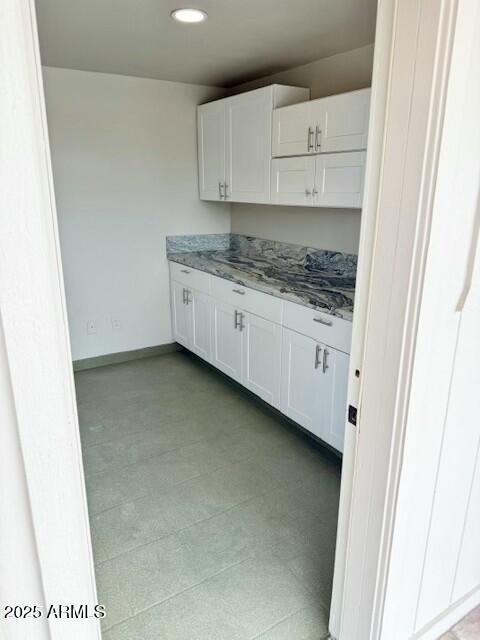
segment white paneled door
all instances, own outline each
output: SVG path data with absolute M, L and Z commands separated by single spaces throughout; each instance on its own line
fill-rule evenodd
M 365 166 L 366 152 L 349 152 L 346 153 L 322 154 L 315 157 L 315 184 L 313 206 L 332 207 L 361 208 L 362 204 Z
M 224 198 L 225 165 L 225 101 L 219 100 L 198 107 L 198 146 L 199 182 L 200 198 L 210 200 L 220 200 Z
M 314 188 L 315 176 L 315 158 L 307 156 L 301 156 L 277 159 L 273 159 L 272 163 L 271 182 L 271 198 L 273 204 L 312 206 L 312 193 Z
M 190 347 L 193 352 L 210 362 L 211 357 L 211 299 L 209 295 L 195 290 L 188 290 L 188 308 L 191 315 L 191 325 Z
M 361 90 L 329 97 L 319 101 L 321 112 L 316 119 L 320 133 L 318 141 L 322 153 L 358 150 L 363 150 L 367 148 L 369 114 L 371 89 Z
M 275 110 L 273 114 L 273 125 L 272 156 L 296 156 L 311 153 L 314 149 L 314 142 L 313 137 L 314 133 L 310 119 L 310 102 L 304 102 Z
M 244 331 L 240 330 L 241 324 L 244 321 L 239 314 L 241 313 L 233 306 L 215 299 L 212 301 L 213 309 L 213 341 L 212 364 L 237 381 L 242 382 L 243 349 Z
M 175 281 L 171 281 L 171 299 L 172 309 L 173 331 L 175 340 L 180 344 L 186 347 L 190 347 L 191 323 L 191 316 L 186 301 L 186 296 L 188 292 L 187 288 L 183 285 Z
M 265 401 L 279 409 L 280 405 L 281 356 L 282 344 L 282 327 L 270 321 L 253 314 L 245 314 L 244 329 L 245 333 L 243 383 L 247 388 L 259 396 Z
M 282 367 L 282 389 L 281 398 L 282 412 L 305 428 L 318 435 L 318 427 L 319 415 L 317 398 L 319 378 L 317 371 L 321 356 L 321 345 L 311 338 L 302 335 L 288 329 L 283 329 Z
M 324 345 L 322 353 L 322 394 L 323 402 L 320 409 L 321 417 L 320 421 L 321 427 L 319 436 L 339 451 L 343 453 L 346 416 L 347 410 L 347 398 L 349 355 Z
M 236 202 L 245 202 L 268 203 L 270 199 L 271 130 L 273 87 L 267 87 L 235 96 L 226 100 L 227 147 L 226 174 L 226 198 Z

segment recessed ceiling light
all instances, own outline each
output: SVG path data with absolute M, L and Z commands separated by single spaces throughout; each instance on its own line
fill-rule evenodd
M 181 8 L 175 10 L 171 12 L 171 17 L 176 20 L 180 22 L 187 23 L 197 23 L 205 21 L 207 18 L 207 13 L 203 10 L 192 8 Z

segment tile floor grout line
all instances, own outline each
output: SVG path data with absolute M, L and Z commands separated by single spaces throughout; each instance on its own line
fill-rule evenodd
M 216 440 L 218 436 L 209 436 L 192 442 L 188 444 L 180 445 L 172 449 L 170 449 L 160 454 L 156 454 L 140 460 L 116 467 L 112 467 L 102 470 L 89 473 L 85 470 L 86 476 L 90 479 L 95 476 L 105 473 L 112 473 L 124 470 L 130 467 L 135 466 L 141 463 L 148 462 L 156 458 L 160 458 L 163 456 L 187 447 L 194 446 L 203 442 L 211 440 Z M 100 443 L 97 445 L 91 445 L 86 447 L 86 449 L 97 446 L 101 446 L 109 443 Z M 242 457 L 238 462 L 246 461 Z M 222 466 L 228 466 L 228 462 Z M 135 432 L 133 435 L 142 432 Z M 229 435 L 226 431 L 224 435 Z M 252 453 L 252 457 L 256 456 Z
M 105 632 L 113 629 L 121 625 L 158 606 L 163 605 L 169 601 L 183 594 L 196 588 L 202 584 L 231 569 L 245 563 L 252 558 L 249 557 L 230 565 L 192 585 L 173 594 L 162 600 L 156 602 L 138 611 L 128 618 L 117 623 L 108 628 L 104 629 Z
M 226 464 L 216 468 L 180 481 L 162 490 L 161 493 L 167 492 L 194 480 L 205 477 L 211 474 L 226 468 L 230 465 L 227 462 Z M 98 512 L 92 513 L 89 516 L 97 516 L 111 510 L 138 500 L 143 499 L 152 495 L 151 492 L 141 495 L 111 506 Z M 252 458 L 240 459 L 232 464 L 241 464 L 250 461 L 254 456 L 253 454 Z M 109 473 L 107 472 L 96 472 L 99 473 Z M 87 499 L 88 497 L 88 487 L 87 489 Z M 127 466 L 136 466 L 134 464 Z
M 110 558 L 100 561 L 95 565 L 99 567 L 107 562 L 118 559 L 127 554 L 164 539 L 166 538 L 175 536 L 184 531 L 194 526 L 208 521 L 217 516 L 223 515 L 236 508 L 257 498 L 259 496 L 253 496 L 217 513 L 189 525 L 176 530 L 170 531 L 167 535 L 161 536 L 132 548 L 124 551 Z

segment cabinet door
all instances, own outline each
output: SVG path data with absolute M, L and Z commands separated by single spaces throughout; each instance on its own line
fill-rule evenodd
M 179 343 L 186 347 L 190 347 L 192 324 L 191 317 L 191 307 L 186 304 L 186 297 L 187 289 L 184 285 L 172 280 L 171 285 L 172 324 L 173 328 L 174 339 Z
M 227 199 L 236 202 L 245 202 L 268 203 L 270 199 L 271 132 L 272 118 L 272 87 L 267 87 L 226 99 L 227 137 L 227 156 L 226 189 Z
M 324 154 L 315 157 L 315 187 L 314 206 L 327 207 L 361 208 L 362 204 L 366 152 L 352 152 L 350 153 Z
M 299 424 L 315 434 L 320 435 L 319 422 L 320 417 L 318 397 L 320 392 L 321 372 L 319 365 L 321 358 L 321 345 L 312 339 L 287 329 L 283 329 L 282 372 L 281 411 Z
M 225 102 L 221 100 L 206 104 L 198 107 L 197 116 L 198 139 L 199 184 L 200 198 L 208 200 L 221 200 L 223 195 L 220 185 L 223 185 L 225 178 Z
M 336 449 L 343 453 L 346 416 L 349 356 L 342 352 L 326 346 L 323 348 L 322 363 L 322 385 L 323 391 L 322 395 L 323 401 L 321 409 L 321 430 L 320 437 Z
M 301 157 L 283 158 L 277 158 L 272 160 L 271 182 L 271 201 L 275 204 L 308 206 L 312 206 L 313 202 L 313 198 L 312 193 L 314 185 L 315 171 L 315 158 L 307 156 L 299 156 Z
M 292 156 L 305 154 L 313 152 L 314 148 L 314 134 L 310 117 L 309 101 L 274 110 L 272 132 L 273 137 L 272 144 L 272 156 Z
M 282 334 L 281 326 L 252 314 L 245 314 L 243 384 L 251 391 L 276 408 L 280 408 L 280 393 Z
M 193 352 L 208 361 L 211 361 L 211 298 L 207 294 L 194 290 L 189 290 L 188 303 L 191 314 L 191 342 L 190 347 Z
M 319 138 L 321 152 L 332 152 L 358 150 L 367 149 L 368 125 L 370 101 L 370 88 L 321 99 L 319 103 L 316 121 L 321 130 L 321 134 Z
M 238 309 L 232 306 L 214 299 L 212 302 L 213 306 L 213 341 L 212 364 L 237 381 L 242 382 L 242 359 L 244 331 L 242 331 L 238 325 Z

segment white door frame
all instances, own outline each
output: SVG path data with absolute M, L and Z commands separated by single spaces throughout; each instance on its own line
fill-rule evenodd
M 8 368 L 2 368 L 4 386 L 1 397 L 10 397 L 14 415 L 7 416 L 4 428 L 15 434 L 20 449 L 16 464 L 18 476 L 24 475 L 26 482 L 26 501 L 31 518 L 32 539 L 24 538 L 24 554 L 37 558 L 38 566 L 33 564 L 23 572 L 19 561 L 17 575 L 7 573 L 11 583 L 2 585 L 2 595 L 13 599 L 16 594 L 27 593 L 26 584 L 34 584 L 38 568 L 42 600 L 34 602 L 8 602 L 3 596 L 0 635 L 9 639 L 92 640 L 101 638 L 97 619 L 43 618 L 36 624 L 14 620 L 11 624 L 2 617 L 4 604 L 33 605 L 85 604 L 90 608 L 96 604 L 96 592 L 71 359 L 43 90 L 34 0 L 3 0 L 0 6 L 0 88 L 1 155 L 0 312 Z M 17 550 L 29 519 L 1 522 L 9 530 L 2 533 Z M 12 497 L 3 491 L 0 496 L 5 501 Z M 0 504 L 2 514 L 6 505 Z
M 348 425 L 345 463 L 353 480 L 344 472 L 342 491 L 343 509 L 351 503 L 339 532 L 339 549 L 346 545 L 345 563 L 336 572 L 337 593 L 344 595 L 333 616 L 340 640 L 381 639 L 381 619 L 398 478 L 402 459 L 402 441 L 425 258 L 452 45 L 455 34 L 455 11 L 472 9 L 476 0 L 380 0 L 374 78 L 373 117 L 358 279 L 364 291 L 357 297 L 349 401 L 359 407 L 357 432 Z M 11 392 L 23 463 L 39 572 L 45 603 L 96 603 L 96 593 L 73 382 L 36 25 L 33 0 L 4 0 L 0 12 L 0 67 L 2 142 L 2 232 L 0 236 L 0 307 Z M 96 620 L 71 621 L 50 619 L 47 629 L 50 639 L 89 640 L 101 637 Z M 353 375 L 357 367 L 361 371 L 360 384 Z
M 342 482 L 341 514 L 335 578 L 336 595 L 343 593 L 341 604 L 335 600 L 330 628 L 333 636 L 343 640 L 389 640 L 392 636 L 382 627 L 386 591 L 392 560 L 391 542 L 396 523 L 397 494 L 402 470 L 404 442 L 426 259 L 434 210 L 449 204 L 445 191 L 436 188 L 440 150 L 445 135 L 444 122 L 447 95 L 451 97 L 471 53 L 472 41 L 464 42 L 466 30 L 459 29 L 457 19 L 479 21 L 476 0 L 384 0 L 379 3 L 376 50 L 391 41 L 380 173 L 376 172 L 370 163 L 369 188 L 374 190 L 371 173 L 377 182 L 376 195 L 366 202 L 362 232 L 367 249 L 374 230 L 373 262 L 361 255 L 357 282 L 369 282 L 368 302 L 363 297 L 359 309 L 356 301 L 353 354 L 351 377 L 350 399 L 358 401 L 357 433 L 349 425 L 349 445 L 344 473 L 351 482 Z M 478 590 L 474 596 L 455 603 L 446 611 L 440 611 L 430 627 L 408 636 L 428 640 L 445 631 L 479 600 Z M 450 139 L 451 162 L 458 166 L 463 160 L 468 180 L 478 180 L 459 146 L 453 148 Z M 464 104 L 457 100 L 454 115 L 458 121 L 465 118 Z M 395 607 L 404 607 L 405 592 L 397 591 L 393 600 Z M 451 67 L 454 46 L 459 52 L 461 64 Z M 352 376 L 356 367 L 361 372 L 360 387 Z M 383 104 L 381 90 L 373 102 Z M 365 322 L 365 331 L 356 332 L 357 325 Z M 376 73 L 373 87 L 382 80 Z M 471 81 L 478 81 L 478 72 Z

